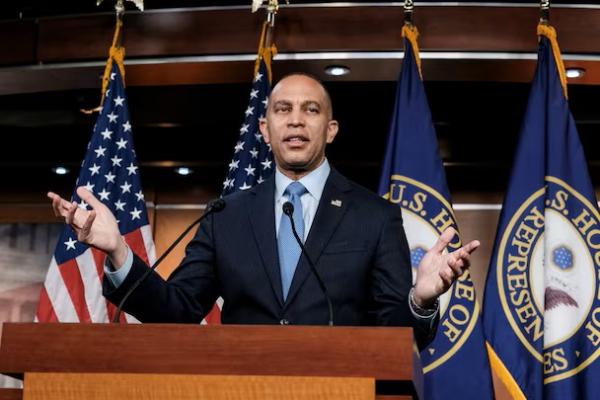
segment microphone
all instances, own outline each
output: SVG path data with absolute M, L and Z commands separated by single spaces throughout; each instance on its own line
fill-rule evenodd
M 111 321 L 113 323 L 118 323 L 119 321 L 121 311 L 124 304 L 130 296 L 137 288 L 157 267 L 187 234 L 191 229 L 209 215 L 213 213 L 222 211 L 225 207 L 226 203 L 223 199 L 219 198 L 213 200 L 208 203 L 203 214 L 196 220 L 186 228 L 183 232 L 155 262 L 137 281 L 136 280 L 122 298 Z
M 333 327 L 333 306 L 326 287 L 313 262 L 309 256 L 305 248 L 303 243 L 296 230 L 294 221 L 293 216 L 294 207 L 292 203 L 288 201 L 283 204 L 282 209 L 284 213 L 289 217 L 291 224 L 293 234 L 295 238 L 301 249 L 302 253 L 306 258 L 309 264 L 311 270 L 318 282 L 320 288 L 327 302 L 329 314 L 329 318 L 328 325 Z

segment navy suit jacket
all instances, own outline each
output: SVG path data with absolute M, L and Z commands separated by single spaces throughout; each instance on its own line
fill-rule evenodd
M 283 300 L 277 247 L 274 210 L 274 176 L 265 182 L 248 190 L 225 197 L 226 206 L 221 212 L 211 215 L 202 222 L 194 238 L 187 247 L 184 261 L 165 282 L 158 274 L 151 274 L 126 302 L 124 310 L 145 322 L 199 323 L 209 311 L 219 295 L 225 300 L 221 315 L 222 323 L 243 324 L 328 324 L 327 304 L 305 257 L 301 256 L 286 301 Z M 332 169 L 324 188 L 313 223 L 305 244 L 309 254 L 327 287 L 333 304 L 335 325 L 380 325 L 415 326 L 426 336 L 432 335 L 431 324 L 418 321 L 409 310 L 407 296 L 412 283 L 408 244 L 403 228 L 400 208 L 390 204 L 370 191 L 352 182 Z M 133 267 L 124 282 L 116 290 L 105 277 L 104 285 L 105 297 L 117 304 L 129 287 L 143 274 L 148 267 L 135 256 Z

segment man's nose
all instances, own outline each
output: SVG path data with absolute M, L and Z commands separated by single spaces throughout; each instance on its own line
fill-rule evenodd
M 304 124 L 304 116 L 301 110 L 299 109 L 293 109 L 289 114 L 288 125 L 293 126 L 303 126 Z

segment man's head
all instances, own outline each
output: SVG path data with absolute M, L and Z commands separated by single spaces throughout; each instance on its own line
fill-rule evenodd
M 332 109 L 330 97 L 326 90 L 320 82 L 314 78 L 304 74 L 292 74 L 281 79 L 273 89 L 269 98 L 266 116 L 260 123 L 260 129 L 266 142 L 270 144 L 272 149 L 277 166 L 282 173 L 293 179 L 298 179 L 318 167 L 323 162 L 325 151 L 325 146 L 333 141 L 338 131 L 338 122 L 332 119 Z

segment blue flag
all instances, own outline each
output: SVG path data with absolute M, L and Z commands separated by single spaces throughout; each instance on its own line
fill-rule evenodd
M 452 226 L 458 231 L 443 167 L 438 151 L 436 136 L 421 76 L 416 28 L 405 25 L 402 30 L 405 41 L 405 53 L 396 93 L 396 102 L 388 139 L 384 163 L 379 186 L 379 194 L 401 207 L 407 239 L 409 243 L 414 277 L 419 263 L 424 255 L 434 244 L 445 229 Z M 484 343 L 474 285 L 467 270 L 440 300 L 440 323 L 436 336 L 430 345 L 419 355 L 422 369 L 422 396 L 426 399 L 458 398 L 463 399 L 484 399 L 493 397 L 489 365 Z M 463 246 L 457 234 L 448 247 L 448 251 L 453 251 Z
M 600 364 L 596 359 L 600 353 L 600 245 L 600 217 L 584 154 L 566 96 L 566 80 L 554 29 L 546 25 L 538 25 L 540 38 L 537 65 L 508 188 L 500 220 L 486 284 L 484 311 L 484 329 L 492 366 L 514 398 L 541 399 L 571 399 L 598 398 L 598 378 L 600 374 Z

